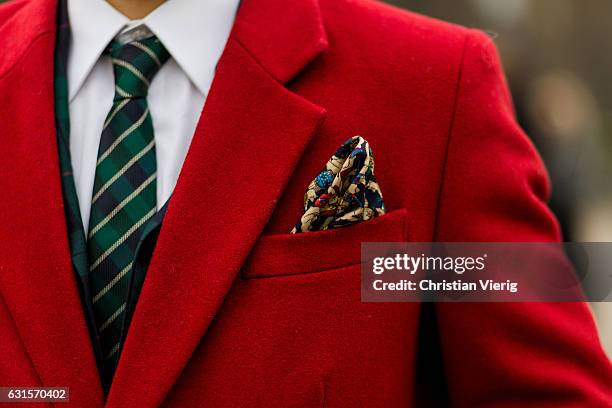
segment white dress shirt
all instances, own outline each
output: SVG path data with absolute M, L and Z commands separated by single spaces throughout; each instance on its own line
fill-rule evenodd
M 88 231 L 88 226 L 98 149 L 104 121 L 111 107 L 114 93 L 114 76 L 110 58 L 102 53 L 113 38 L 144 25 L 163 43 L 171 56 L 154 78 L 150 86 L 147 99 L 153 122 L 157 165 L 157 205 L 160 209 L 169 198 L 175 186 L 214 76 L 216 65 L 224 48 L 233 24 L 239 0 L 168 0 L 143 19 L 138 21 L 131 21 L 103 0 L 68 0 L 68 10 L 72 36 L 67 68 L 70 120 L 70 150 L 74 177 L 84 229 Z

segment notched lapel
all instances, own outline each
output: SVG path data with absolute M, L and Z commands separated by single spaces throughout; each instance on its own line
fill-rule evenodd
M 233 33 L 222 56 L 209 97 L 166 215 L 106 405 L 118 408 L 128 406 L 151 407 L 160 405 L 206 332 L 245 259 L 265 225 L 298 160 L 325 117 L 323 109 L 290 92 L 283 85 L 321 52 L 327 44 L 315 0 L 299 0 L 289 7 L 281 0 L 244 0 Z M 0 291 L 42 385 L 69 386 L 73 406 L 102 407 L 103 397 L 71 263 L 61 190 L 53 108 L 53 64 L 56 0 L 38 0 L 28 3 L 11 22 L 0 29 L 0 49 L 10 51 L 0 64 L 0 93 L 8 103 L 0 112 L 0 151 L 5 152 L 0 164 L 0 191 L 7 193 L 0 204 Z
M 213 85 L 167 212 L 109 395 L 108 407 L 140 406 L 153 407 L 160 404 L 202 339 L 256 239 L 261 233 L 302 153 L 324 119 L 323 109 L 290 92 L 281 84 L 235 39 L 230 38 L 220 62 Z

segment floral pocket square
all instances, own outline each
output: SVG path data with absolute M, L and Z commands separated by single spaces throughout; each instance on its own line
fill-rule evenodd
M 304 197 L 304 213 L 294 228 L 290 233 L 297 233 L 324 230 L 332 228 L 336 228 L 367 220 L 384 214 L 385 210 L 381 191 L 374 175 L 374 161 L 371 148 L 368 142 L 360 136 L 354 136 L 342 144 L 327 163 L 325 167 L 309 185 Z

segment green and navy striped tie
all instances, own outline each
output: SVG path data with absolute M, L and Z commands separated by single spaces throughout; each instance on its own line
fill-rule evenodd
M 87 242 L 89 265 L 89 275 L 95 319 L 103 353 L 103 381 L 105 386 L 109 386 L 119 359 L 125 327 L 130 277 L 138 243 L 143 227 L 156 212 L 156 164 L 154 132 L 151 116 L 146 99 L 149 86 L 155 75 L 170 56 L 156 36 L 144 39 L 123 44 L 113 41 L 107 50 L 112 62 L 115 80 L 115 93 L 112 107 L 104 123 L 97 158 Z

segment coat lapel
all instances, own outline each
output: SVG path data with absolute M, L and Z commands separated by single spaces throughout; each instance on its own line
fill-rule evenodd
M 70 401 L 76 406 L 103 406 L 103 396 L 71 262 L 62 197 L 55 126 L 53 81 L 56 4 L 55 0 L 36 0 L 20 8 L 11 21 L 4 25 L 0 33 L 0 49 L 5 53 L 0 64 L 0 91 L 3 101 L 0 117 L 0 151 L 4 153 L 0 165 L 0 190 L 4 193 L 0 205 L 0 290 L 42 386 L 70 386 Z
M 134 315 L 106 405 L 117 408 L 127 406 L 154 407 L 161 403 L 204 335 L 253 245 L 263 229 L 302 153 L 324 118 L 324 110 L 291 92 L 283 85 L 325 48 L 326 43 L 315 2 L 302 0 L 290 7 L 286 2 L 273 0 L 244 0 L 238 15 L 233 32 L 219 63 L 214 81 L 178 182 L 168 207 L 158 241 Z

